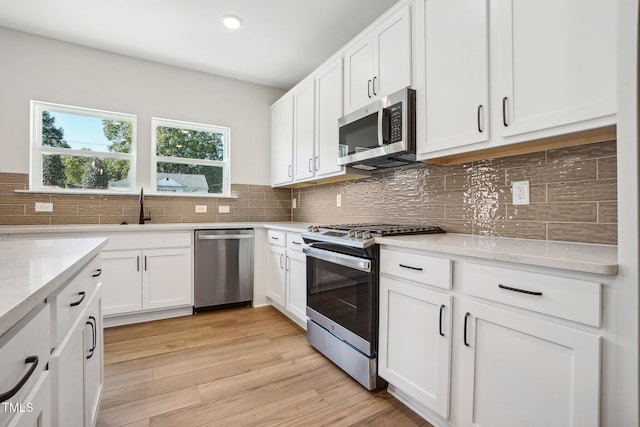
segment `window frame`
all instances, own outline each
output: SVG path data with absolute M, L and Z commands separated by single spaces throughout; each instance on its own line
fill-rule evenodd
M 29 181 L 29 191 L 50 193 L 89 194 L 124 194 L 135 192 L 138 186 L 137 165 L 137 115 L 110 111 L 31 100 L 30 102 L 31 114 L 30 129 L 31 127 Z M 102 119 L 127 121 L 132 123 L 131 153 L 116 153 L 92 151 L 58 147 L 42 146 L 42 115 L 43 111 L 89 116 Z M 128 160 L 130 164 L 128 178 L 129 176 L 130 188 L 126 190 L 117 190 L 108 188 L 100 189 L 67 188 L 47 187 L 42 184 L 43 166 L 42 158 L 44 154 L 85 157 L 98 157 L 104 159 Z
M 231 128 L 223 126 L 184 121 L 154 117 L 151 117 L 151 171 L 150 175 L 151 181 L 150 185 L 151 189 L 150 194 L 159 195 L 187 196 L 208 197 L 223 197 L 227 198 L 231 196 L 230 172 L 231 164 L 230 154 L 231 136 Z M 157 155 L 157 126 L 161 126 L 198 131 L 213 132 L 223 134 L 224 139 L 223 150 L 223 161 L 184 158 L 168 156 L 161 156 Z M 221 193 L 183 193 L 163 192 L 157 190 L 157 177 L 158 173 L 157 168 L 158 162 L 167 163 L 192 164 L 204 166 L 209 166 L 222 167 L 223 170 L 222 175 L 223 180 Z

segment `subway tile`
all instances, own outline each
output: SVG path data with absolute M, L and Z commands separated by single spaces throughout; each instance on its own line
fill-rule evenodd
M 32 216 L 20 215 L 18 216 L 0 216 L 0 225 L 50 225 L 50 216 Z
M 25 205 L 15 204 L 0 204 L 0 216 L 14 216 L 25 215 Z
M 101 215 L 114 216 L 123 215 L 123 207 L 115 205 L 111 206 L 110 205 L 106 206 L 91 206 L 81 205 L 77 207 L 77 215 L 85 216 L 86 215 Z M 55 213 L 55 206 L 54 211 Z
M 549 164 L 540 166 L 521 168 L 513 168 L 508 170 L 506 178 L 507 185 L 511 185 L 512 181 L 529 181 L 536 184 L 543 183 L 548 183 L 574 181 L 595 180 L 597 177 L 597 160 L 576 161 L 566 160 L 563 162 L 556 162 Z
M 603 180 L 575 182 L 552 183 L 547 185 L 547 202 L 577 201 L 613 201 L 617 199 L 617 184 L 615 179 Z
M 609 141 L 580 145 L 550 150 L 547 153 L 547 158 L 549 163 L 571 159 L 579 160 L 580 159 L 590 159 L 616 156 L 617 149 L 615 140 Z
M 215 216 L 206 214 L 198 215 L 193 214 L 193 215 L 182 216 L 181 218 L 181 222 L 184 223 L 209 223 L 214 221 Z
M 35 212 L 35 203 L 26 204 L 25 215 L 50 215 L 63 216 L 63 215 L 70 216 L 76 216 L 78 213 L 78 205 L 53 204 L 53 212 Z
M 617 202 L 598 202 L 598 223 L 618 223 L 617 216 Z
M 243 215 L 223 214 L 217 214 L 215 217 L 215 222 L 249 222 L 248 215 Z
M 171 216 L 195 215 L 195 207 L 191 206 L 183 206 L 177 205 L 179 206 L 165 206 L 162 215 Z M 147 210 L 145 205 L 145 215 Z M 153 213 L 153 208 L 152 211 Z
M 24 190 L 26 189 L 24 184 L 14 183 L 4 183 L 0 182 L 0 194 L 16 193 L 14 192 L 17 190 Z
M 579 203 L 560 203 L 536 203 L 528 205 L 507 205 L 507 220 L 534 221 L 574 222 L 597 222 L 597 202 Z
M 617 224 L 594 224 L 582 223 L 578 224 L 574 223 L 557 223 L 551 222 L 547 225 L 549 230 L 548 235 L 549 240 L 580 242 L 585 242 L 607 244 L 617 244 Z
M 152 219 L 148 222 L 152 224 L 158 223 L 156 224 L 177 223 L 181 223 L 182 221 L 182 217 L 173 215 L 174 216 L 166 215 L 153 215 L 152 213 Z
M 546 152 L 542 151 L 540 152 L 528 153 L 504 157 L 500 158 L 496 158 L 474 162 L 474 165 L 478 165 L 487 164 L 487 165 L 497 169 L 507 169 L 515 167 L 523 167 L 543 165 L 547 163 Z
M 139 218 L 136 216 L 125 216 L 119 215 L 115 216 L 105 215 L 100 215 L 99 220 L 101 224 L 120 224 L 124 221 L 128 224 L 137 224 Z
M 427 205 L 417 206 L 413 208 L 416 212 L 418 217 L 423 218 L 445 218 L 445 205 L 439 204 L 425 204 Z M 411 208 L 407 207 L 403 208 L 408 210 Z
M 42 194 L 34 194 L 12 193 L 6 194 L 0 194 L 0 204 L 27 204 L 31 203 L 40 202 L 46 203 L 51 202 L 51 196 Z
M 617 157 L 609 157 L 607 158 L 602 158 L 597 160 L 597 179 L 617 179 Z
M 439 220 L 435 221 L 427 219 L 423 219 L 421 222 L 423 226 L 439 226 L 448 233 L 472 234 L 472 226 L 470 221 L 456 220 Z
M 62 216 L 53 215 L 49 217 L 51 225 L 58 225 L 81 224 L 100 224 L 99 215 L 89 216 L 70 216 L 66 215 Z
M 5 184 L 16 184 L 27 185 L 29 182 L 29 174 L 13 173 L 0 173 L 0 183 Z
M 251 208 L 273 208 L 278 207 L 278 201 L 276 200 L 261 200 L 249 199 L 248 202 L 248 207 Z
M 50 197 L 50 202 L 54 204 L 54 207 L 59 204 L 64 205 L 99 205 L 101 196 L 93 195 L 74 195 L 52 194 Z
M 490 235 L 502 237 L 507 237 L 545 240 L 547 230 L 546 228 L 547 222 L 527 221 L 497 221 L 491 224 L 487 224 L 483 227 L 478 227 L 474 225 L 474 229 L 473 234 L 484 235 Z

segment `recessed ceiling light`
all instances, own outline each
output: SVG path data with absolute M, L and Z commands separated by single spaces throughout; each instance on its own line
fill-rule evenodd
M 242 20 L 238 16 L 232 15 L 225 15 L 223 18 L 223 22 L 226 27 L 232 29 L 238 29 L 242 24 Z

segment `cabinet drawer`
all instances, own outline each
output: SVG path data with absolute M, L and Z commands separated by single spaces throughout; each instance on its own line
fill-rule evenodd
M 597 283 L 549 275 L 481 265 L 466 262 L 462 267 L 464 275 L 464 291 L 468 294 L 517 307 L 598 327 L 600 327 L 601 284 Z
M 104 234 L 95 237 L 108 237 L 108 244 L 102 249 L 106 251 L 117 250 L 169 248 L 174 247 L 188 247 L 192 245 L 192 232 L 173 232 L 175 233 L 165 232 L 160 233 L 152 232 L 141 232 L 139 233 L 126 233 Z
M 451 261 L 447 259 L 418 254 L 403 252 L 382 248 L 380 252 L 381 272 L 387 274 L 442 288 L 451 289 Z
M 0 393 L 6 393 L 18 385 L 23 378 L 27 377 L 25 384 L 17 390 L 16 394 L 6 402 L 13 403 L 27 403 L 25 399 L 26 395 L 33 386 L 48 362 L 51 348 L 50 337 L 50 304 L 42 304 L 26 316 L 4 334 L 0 339 L 0 389 Z M 5 406 L 0 405 L 0 420 L 4 419 Z
M 288 249 L 296 251 L 301 252 L 306 245 L 300 234 L 294 233 L 286 233 L 286 243 Z
M 269 244 L 279 246 L 285 246 L 287 242 L 286 237 L 286 233 L 282 231 L 274 230 L 268 230 L 268 238 Z
M 55 348 L 60 343 L 74 321 L 83 309 L 96 286 L 97 280 L 100 276 L 93 277 L 100 272 L 100 256 L 95 256 L 86 267 L 55 295 L 51 298 L 51 302 L 53 311 L 52 318 L 53 326 L 53 343 Z

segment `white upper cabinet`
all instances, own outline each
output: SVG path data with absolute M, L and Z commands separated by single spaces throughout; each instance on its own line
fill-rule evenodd
M 399 10 L 385 18 L 369 32 L 365 34 L 348 47 L 344 53 L 345 61 L 345 87 L 344 106 L 345 114 L 353 111 L 370 103 L 379 97 L 384 96 L 411 85 L 411 28 L 409 6 L 406 5 Z
M 295 90 L 293 95 L 294 101 L 294 151 L 295 155 L 294 170 L 294 180 L 300 180 L 312 177 L 315 169 L 314 148 L 315 131 L 314 127 L 315 105 L 315 87 L 313 78 L 304 82 Z
M 616 111 L 616 30 L 616 3 L 608 0 L 565 0 L 560 2 L 552 0 L 496 0 L 491 2 L 490 17 L 494 73 L 492 83 L 495 87 L 492 99 L 500 111 L 496 118 L 502 136 L 507 137 L 597 119 L 612 118 Z M 613 123 L 612 119 L 605 124 Z
M 339 136 L 338 131 L 338 120 L 343 114 L 343 59 L 339 57 L 321 68 L 316 74 L 315 82 L 316 104 L 315 172 L 318 177 L 339 172 L 344 169 L 337 165 Z
M 615 92 L 616 88 L 616 3 L 604 0 L 568 0 L 560 2 L 552 0 L 455 0 L 419 0 L 416 4 L 422 26 L 414 41 L 425 65 L 419 86 L 424 86 L 425 106 L 423 138 L 418 138 L 418 159 L 423 160 L 577 132 L 615 124 L 616 104 Z
M 489 96 L 488 89 L 488 0 L 420 0 L 424 2 L 423 8 L 425 25 L 426 78 L 425 82 L 426 102 L 426 139 L 428 144 L 424 147 L 424 138 L 418 141 L 418 152 L 435 151 L 470 144 L 488 141 Z
M 293 181 L 293 144 L 294 124 L 293 95 L 288 93 L 272 106 L 272 144 L 271 148 L 272 160 L 272 185 L 280 185 L 289 183 Z

